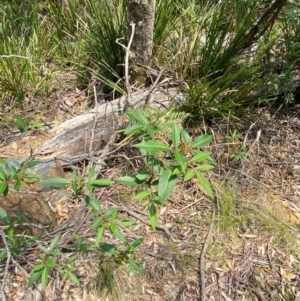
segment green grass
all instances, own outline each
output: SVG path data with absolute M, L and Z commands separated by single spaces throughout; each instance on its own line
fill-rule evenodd
M 239 3 L 234 5 L 228 0 L 217 2 L 212 1 L 174 0 L 159 0 L 157 4 L 154 38 L 154 61 L 172 75 L 174 80 L 185 83 L 190 96 L 182 109 L 191 113 L 194 121 L 201 116 L 211 117 L 216 116 L 239 115 L 252 106 L 262 102 L 270 101 L 268 96 L 284 92 L 285 97 L 284 101 L 292 101 L 293 83 L 293 72 L 299 65 L 300 44 L 296 41 L 300 36 L 299 14 L 295 7 L 290 3 L 273 26 L 273 30 L 258 42 L 258 49 L 256 53 L 249 56 L 250 47 L 244 43 L 244 38 L 253 26 L 253 20 L 263 12 L 264 7 L 261 1 Z M 53 69 L 48 68 L 48 63 L 55 62 L 55 71 L 76 70 L 81 85 L 86 86 L 92 77 L 102 82 L 105 91 L 116 89 L 123 94 L 124 81 L 123 76 L 124 50 L 115 40 L 122 37 L 125 45 L 128 37 L 128 15 L 126 9 L 126 1 L 88 0 L 69 1 L 68 5 L 62 7 L 55 2 L 50 0 L 25 2 L 20 6 L 19 1 L 13 0 L 0 3 L 0 36 L 0 89 L 2 102 L 22 106 L 26 96 L 47 97 L 51 90 L 51 80 Z M 262 84 L 266 79 L 269 85 L 254 96 L 248 93 Z M 282 72 L 279 76 L 278 67 Z

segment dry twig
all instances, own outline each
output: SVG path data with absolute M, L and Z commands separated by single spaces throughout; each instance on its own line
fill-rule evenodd
M 2 301 L 6 301 L 7 300 L 6 295 L 4 291 L 4 288 L 6 283 L 6 279 L 8 275 L 9 266 L 11 259 L 11 254 L 6 238 L 5 234 L 2 228 L 0 228 L 0 235 L 3 241 L 5 247 L 6 253 L 6 258 L 7 256 L 5 267 L 3 276 L 0 291 L 1 289 Z
M 211 237 L 212 233 L 215 216 L 215 209 L 213 205 L 213 212 L 209 229 L 209 231 L 204 241 L 203 247 L 201 253 L 199 261 L 199 266 L 200 284 L 199 282 L 200 288 L 200 301 L 204 301 L 206 300 L 205 291 L 205 274 L 204 259 L 207 247 Z

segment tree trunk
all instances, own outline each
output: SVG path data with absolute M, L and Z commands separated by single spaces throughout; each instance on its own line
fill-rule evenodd
M 130 78 L 131 84 L 136 84 L 140 86 L 145 84 L 147 77 L 147 66 L 151 66 L 154 24 L 155 14 L 155 0 L 128 0 L 129 21 L 135 23 L 135 32 L 131 49 L 130 70 Z

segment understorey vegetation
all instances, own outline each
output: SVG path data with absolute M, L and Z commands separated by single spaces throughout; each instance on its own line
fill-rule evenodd
M 0 196 L 4 197 L 22 188 L 30 190 L 36 185 L 64 189 L 70 204 L 84 204 L 79 230 L 69 229 L 66 234 L 62 231 L 32 235 L 26 229 L 29 225 L 20 207 L 14 214 L 0 205 L 0 260 L 3 270 L 0 292 L 3 301 L 11 298 L 5 288 L 11 271 L 15 268 L 22 272 L 28 289 L 46 290 L 56 277 L 77 287 L 83 286 L 78 266 L 89 258 L 97 261 L 97 270 L 88 286 L 102 300 L 130 300 L 122 295 L 122 281 L 134 278 L 143 294 L 159 296 L 159 290 L 152 292 L 160 278 L 156 274 L 157 266 L 150 268 L 143 255 L 166 261 L 172 275 L 179 275 L 176 283 L 187 283 L 185 290 L 178 285 L 177 295 L 167 294 L 156 300 L 209 300 L 208 291 L 212 297 L 215 277 L 229 280 L 224 287 L 240 278 L 244 280 L 234 288 L 249 300 L 295 300 L 299 295 L 295 289 L 299 277 L 285 271 L 276 281 L 263 275 L 264 261 L 259 272 L 251 265 L 255 260 L 246 255 L 255 252 L 241 239 L 258 238 L 257 253 L 267 256 L 271 267 L 268 275 L 277 273 L 283 263 L 272 263 L 271 244 L 281 247 L 289 256 L 289 264 L 299 266 L 299 236 L 296 230 L 299 221 L 288 220 L 273 201 L 271 210 L 266 199 L 280 190 L 276 185 L 271 194 L 264 183 L 251 193 L 246 186 L 250 178 L 257 184 L 266 177 L 267 169 L 257 163 L 258 177 L 247 177 L 246 173 L 252 171 L 254 152 L 260 153 L 261 129 L 251 132 L 270 111 L 275 115 L 288 108 L 299 110 L 300 85 L 300 4 L 295 0 L 256 1 L 238 0 L 156 0 L 151 64 L 137 66 L 147 77 L 145 83 L 133 83 L 129 73 L 135 58 L 130 50 L 136 29 L 130 21 L 127 0 L 3 0 L 0 4 L 0 134 L 0 147 L 6 143 L 5 136 L 15 132 L 20 137 L 43 132 L 60 122 L 124 95 L 130 99 L 140 88 L 150 90 L 175 88 L 187 95 L 186 99 L 164 110 L 146 104 L 141 108 L 128 108 L 123 115 L 125 127 L 117 129 L 116 138 L 105 161 L 106 170 L 100 172 L 94 163 L 86 161 L 67 169 L 68 176 L 42 179 L 31 170 L 42 162 L 32 157 L 9 161 L 9 155 L 0 152 Z M 241 258 L 230 261 L 224 251 L 230 244 L 243 245 L 245 268 Z M 220 267 L 212 268 L 210 279 L 205 273 L 205 256 L 208 251 L 213 261 L 224 264 L 230 271 L 226 274 Z M 225 289 L 214 300 L 240 300 Z M 295 150 L 298 140 L 294 138 L 295 142 L 288 151 L 275 153 L 282 159 Z M 194 271 L 190 282 L 178 279 L 190 271 Z M 137 279 L 145 279 L 153 286 L 147 290 Z M 269 139 L 272 148 L 279 140 L 280 133 Z M 212 240 L 213 229 L 222 238 Z M 204 231 L 194 236 L 190 233 L 204 227 Z M 162 232 L 166 243 L 154 236 Z M 173 258 L 165 256 L 161 249 L 172 254 Z M 215 133 L 218 129 L 224 134 L 222 139 Z M 132 293 L 131 300 L 143 300 Z M 186 220 L 179 214 L 187 211 Z M 269 195 L 262 202 L 261 195 Z M 200 200 L 204 200 L 201 207 L 197 207 Z M 25 260 L 30 254 L 30 264 Z M 179 210 L 176 205 L 183 202 Z M 246 201 L 255 199 L 254 204 Z M 190 231 L 185 229 L 192 224 Z M 273 162 L 278 175 L 277 165 Z

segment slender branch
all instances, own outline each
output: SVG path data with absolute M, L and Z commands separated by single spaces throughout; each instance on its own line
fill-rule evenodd
M 4 288 L 6 283 L 6 279 L 8 275 L 8 271 L 11 258 L 11 253 L 6 239 L 5 234 L 2 228 L 0 228 L 0 235 L 3 241 L 5 247 L 6 253 L 6 258 L 7 256 L 5 268 L 2 280 L 1 289 L 0 287 L 2 297 L 2 301 L 6 301 L 7 300 L 6 295 L 4 291 Z
M 126 53 L 125 54 L 125 87 L 127 96 L 126 103 L 127 101 L 126 105 L 130 106 L 131 105 L 132 93 L 132 89 L 130 84 L 129 69 L 129 65 L 130 49 L 132 44 L 135 31 L 135 25 L 132 21 L 130 24 L 130 25 L 132 29 L 130 38 L 127 46 L 125 46 L 118 41 L 121 39 L 117 39 L 116 42 L 119 45 L 124 48 Z
M 199 265 L 200 283 L 200 301 L 204 301 L 206 300 L 205 291 L 205 270 L 204 263 L 206 250 L 212 234 L 213 227 L 215 216 L 215 208 L 213 204 L 213 212 L 210 225 L 209 231 L 205 239 L 201 253 L 199 261 Z

